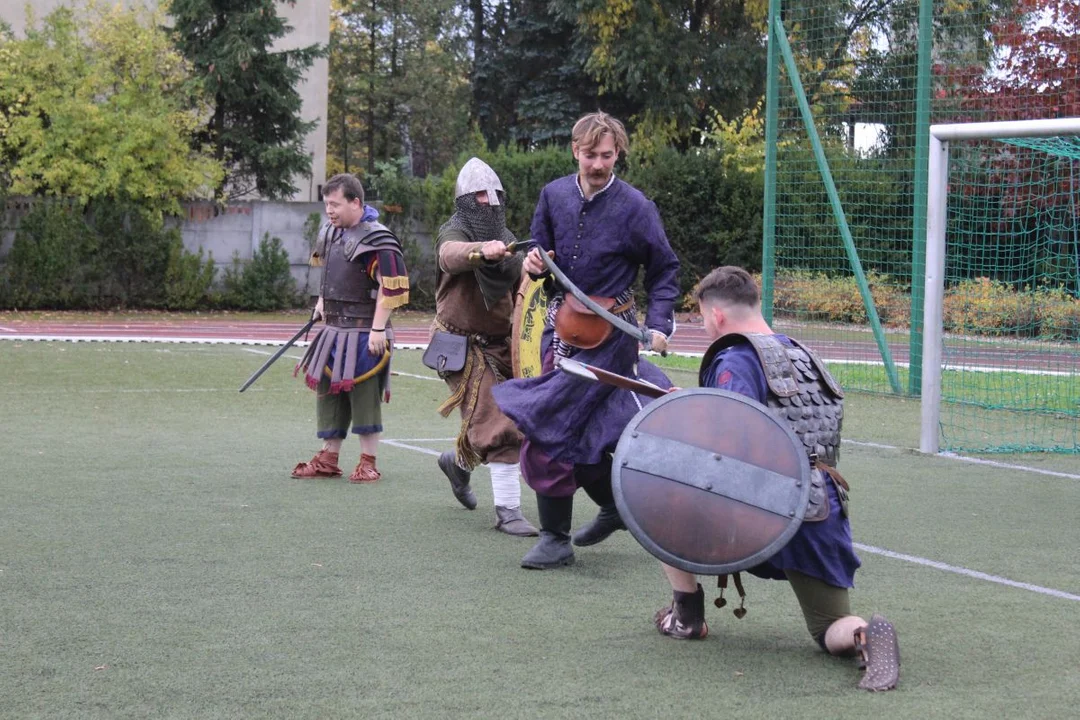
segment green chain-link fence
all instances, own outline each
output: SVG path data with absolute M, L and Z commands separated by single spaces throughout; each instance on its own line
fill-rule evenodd
M 772 0 L 770 7 L 770 85 L 766 120 L 767 140 L 764 292 L 776 326 L 818 347 L 844 386 L 860 391 L 917 394 L 920 389 L 928 127 L 930 123 L 1030 119 L 1080 115 L 1080 9 L 1058 0 L 969 0 L 963 3 L 919 0 Z M 1080 246 L 1077 242 L 1076 139 L 1060 138 L 1052 141 L 987 141 L 954 145 L 950 172 L 945 320 L 946 340 L 941 423 L 943 449 L 993 451 L 1047 449 L 1080 452 L 1077 431 L 1080 353 L 1075 325 L 1080 309 Z

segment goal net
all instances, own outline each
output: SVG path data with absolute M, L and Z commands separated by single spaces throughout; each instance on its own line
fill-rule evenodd
M 927 226 L 926 291 L 924 313 L 921 449 L 925 452 L 1080 452 L 1080 118 L 987 123 L 932 125 Z

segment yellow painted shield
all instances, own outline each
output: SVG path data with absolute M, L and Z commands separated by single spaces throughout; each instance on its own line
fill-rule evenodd
M 543 281 L 533 281 L 526 273 L 515 295 L 512 337 L 511 341 L 513 372 L 515 378 L 525 378 L 536 377 L 541 374 L 541 341 L 547 310 L 547 296 L 543 289 Z

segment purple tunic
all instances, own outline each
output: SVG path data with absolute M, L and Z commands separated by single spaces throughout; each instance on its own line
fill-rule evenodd
M 854 574 L 861 563 L 854 551 L 849 520 L 843 516 L 835 487 L 832 482 L 825 482 L 830 504 L 829 517 L 820 522 L 804 523 L 784 548 L 767 561 L 749 570 L 751 574 L 768 579 L 786 580 L 785 569 L 791 569 L 819 579 L 835 587 L 850 588 L 854 586 Z M 704 375 L 708 379 L 706 386 L 739 393 L 764 404 L 768 396 L 767 381 L 756 352 L 748 342 L 725 349 L 719 353 Z M 778 334 L 777 338 L 786 345 L 792 344 L 786 336 Z
M 674 305 L 678 297 L 678 260 L 670 247 L 655 205 L 636 189 L 617 178 L 605 189 L 586 202 L 578 186 L 576 174 L 549 183 L 541 193 L 530 232 L 543 250 L 556 250 L 555 260 L 574 284 L 591 296 L 615 297 L 631 288 L 641 267 L 645 270 L 644 285 L 649 297 L 646 326 L 669 336 L 674 327 Z M 494 388 L 495 400 L 527 438 L 522 453 L 522 471 L 528 484 L 542 494 L 556 496 L 574 493 L 572 464 L 598 464 L 614 448 L 623 429 L 648 399 L 610 386 L 589 382 L 552 369 L 552 354 L 545 349 L 544 373 L 540 377 L 507 381 Z M 672 385 L 659 369 L 639 356 L 638 342 L 617 330 L 596 349 L 579 351 L 573 359 L 627 376 L 639 377 L 666 388 Z M 545 328 L 545 348 L 549 348 L 552 328 Z

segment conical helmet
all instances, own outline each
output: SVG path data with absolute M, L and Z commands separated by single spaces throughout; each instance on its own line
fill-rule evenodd
M 489 204 L 494 206 L 501 203 L 497 192 L 504 192 L 500 179 L 493 169 L 479 158 L 473 157 L 463 166 L 457 178 L 455 193 L 455 198 L 473 194 L 482 191 L 486 191 Z

